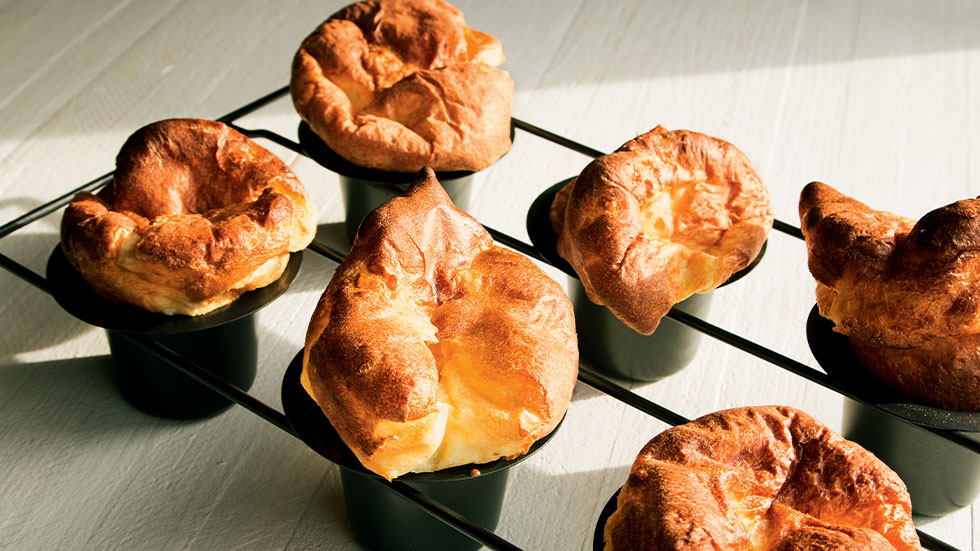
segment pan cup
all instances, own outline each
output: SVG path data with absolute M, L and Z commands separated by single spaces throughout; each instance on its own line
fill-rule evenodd
M 821 316 L 814 305 L 807 320 L 807 338 L 812 353 L 823 369 L 840 385 L 860 401 L 848 398 L 844 401 L 842 435 L 869 450 L 896 472 L 905 483 L 911 497 L 912 509 L 916 515 L 941 516 L 971 504 L 980 494 L 980 455 L 927 430 L 933 428 L 950 430 L 967 439 L 980 442 L 980 412 L 953 411 L 910 403 L 888 391 L 859 361 L 853 352 L 847 337 L 833 331 L 833 323 Z
M 660 380 L 681 370 L 691 362 L 696 354 L 702 338 L 702 333 L 668 317 L 664 317 L 652 335 L 643 335 L 628 327 L 605 307 L 594 303 L 587 297 L 584 287 L 578 278 L 568 277 L 569 294 L 574 307 L 581 362 L 604 374 L 625 380 L 649 382 Z M 700 318 L 705 317 L 710 309 L 712 293 L 697 293 L 676 304 L 674 308 Z
M 901 477 L 910 493 L 913 511 L 918 515 L 931 516 L 943 516 L 971 504 L 980 494 L 980 459 L 977 454 L 959 445 L 897 419 L 873 406 L 846 399 L 843 410 L 843 436 L 857 442 L 880 458 Z M 964 437 L 980 443 L 980 432 L 957 432 Z
M 345 211 L 345 230 L 348 243 L 352 244 L 356 236 L 360 223 L 369 213 L 388 201 L 404 193 L 417 177 L 419 173 L 406 173 L 384 172 L 383 175 L 373 178 L 351 176 L 350 173 L 339 173 L 340 189 Z M 474 172 L 437 172 L 436 177 L 454 204 L 462 210 L 469 210 Z M 360 169 L 365 172 L 372 172 L 368 169 Z
M 341 478 L 348 519 L 356 539 L 367 548 L 380 551 L 426 551 L 436 549 L 477 551 L 482 545 L 428 514 L 419 506 L 387 488 L 382 479 L 341 466 Z M 463 472 L 441 480 L 430 480 L 417 476 L 404 483 L 476 524 L 491 531 L 495 529 L 500 519 L 509 471 L 509 466 L 473 477 Z
M 482 547 L 479 543 L 432 516 L 419 506 L 393 490 L 383 478 L 363 467 L 350 449 L 345 445 L 315 402 L 300 384 L 303 351 L 294 357 L 286 371 L 282 387 L 282 403 L 287 419 L 299 437 L 315 451 L 340 467 L 342 487 L 349 522 L 355 537 L 360 544 L 375 551 L 418 550 L 476 550 Z M 395 483 L 405 484 L 454 511 L 467 520 L 490 531 L 495 530 L 500 518 L 510 469 L 533 454 L 547 443 L 557 431 L 557 426 L 550 434 L 535 442 L 527 453 L 514 459 L 499 459 L 490 463 L 459 466 L 428 473 L 409 473 L 396 478 Z
M 605 526 L 610 517 L 616 510 L 618 506 L 618 497 L 624 486 L 620 486 L 612 495 L 601 510 L 594 529 L 592 547 L 593 551 L 604 551 L 605 547 Z
M 549 218 L 550 208 L 558 191 L 569 182 L 569 178 L 550 187 L 535 199 L 528 212 L 527 231 L 532 243 L 544 259 L 568 275 L 568 291 L 574 307 L 579 344 L 580 362 L 605 375 L 632 381 L 650 382 L 660 380 L 681 370 L 694 359 L 702 338 L 701 332 L 665 316 L 652 335 L 643 335 L 628 327 L 604 306 L 597 305 L 589 299 L 575 271 L 557 252 L 557 238 Z M 695 294 L 676 304 L 674 308 L 700 318 L 705 317 L 710 309 L 713 293 L 709 292 Z M 761 261 L 766 249 L 765 243 L 756 258 L 744 269 L 734 274 L 722 286 L 732 283 L 746 275 Z
M 174 419 L 198 419 L 212 416 L 230 407 L 233 403 L 177 369 L 171 362 L 157 356 L 146 348 L 128 338 L 129 332 L 106 329 L 112 359 L 111 370 L 114 382 L 126 400 L 139 410 L 158 417 Z M 233 321 L 205 329 L 178 333 L 147 335 L 152 340 L 172 350 L 184 358 L 205 368 L 216 376 L 243 390 L 250 388 L 256 376 L 258 343 L 254 313 Z
M 210 417 L 227 409 L 234 403 L 186 374 L 179 367 L 132 340 L 131 336 L 140 335 L 149 338 L 242 390 L 249 390 L 256 376 L 258 342 L 254 313 L 283 293 L 299 271 L 303 253 L 292 253 L 283 275 L 270 285 L 244 294 L 229 305 L 200 316 L 164 315 L 106 299 L 93 291 L 70 263 L 58 245 L 49 257 L 46 274 L 54 298 L 68 312 L 81 320 L 106 330 L 112 360 L 111 369 L 112 378 L 123 397 L 140 411 L 162 418 L 190 420 Z
M 416 179 L 419 171 L 405 172 L 397 172 L 368 168 L 352 163 L 342 157 L 324 143 L 320 137 L 316 135 L 307 123 L 301 122 L 298 129 L 298 136 L 301 145 L 308 156 L 324 167 L 338 174 L 340 186 L 345 212 L 345 230 L 349 243 L 353 243 L 360 223 L 369 213 L 384 203 L 404 192 Z M 444 171 L 435 173 L 437 178 L 454 204 L 463 211 L 470 210 L 475 171 Z M 511 142 L 515 138 L 513 125 L 511 131 Z

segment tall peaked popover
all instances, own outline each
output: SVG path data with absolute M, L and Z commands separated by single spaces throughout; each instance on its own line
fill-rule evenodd
M 377 208 L 362 222 L 353 246 L 322 295 L 308 327 L 302 382 L 344 441 L 367 468 L 388 479 L 410 472 L 422 472 L 519 456 L 555 428 L 569 405 L 577 374 L 578 355 L 572 308 L 562 288 L 525 256 L 497 246 L 480 223 L 453 205 L 428 167 L 404 195 Z
M 808 249 L 808 266 L 817 282 L 816 299 L 821 316 L 835 323 L 834 330 L 847 336 L 857 358 L 886 386 L 917 403 L 953 410 L 980 411 L 980 198 L 963 200 L 932 210 L 917 221 L 893 213 L 876 210 L 820 182 L 812 182 L 802 190 L 799 205 L 802 229 Z
M 834 433 L 809 415 L 787 406 L 741 407 L 717 412 L 666 430 L 649 441 L 639 453 L 604 530 L 605 551 L 845 551 L 911 551 L 920 549 L 911 513 L 909 494 L 898 476 L 870 452 Z

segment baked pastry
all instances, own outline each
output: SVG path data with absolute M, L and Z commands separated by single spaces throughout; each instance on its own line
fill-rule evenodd
M 931 339 L 913 348 L 902 348 L 878 345 L 853 337 L 849 338 L 851 348 L 858 359 L 876 378 L 903 397 L 917 403 L 954 411 L 980 411 L 980 334 L 970 334 L 965 336 Z
M 807 243 L 809 268 L 817 282 L 817 304 L 821 315 L 835 324 L 834 330 L 848 336 L 853 350 L 865 366 L 887 385 L 919 403 L 957 410 L 980 411 L 980 198 L 961 201 L 930 211 L 918 221 L 872 208 L 824 184 L 815 181 L 803 189 L 800 200 L 801 228 Z
M 61 244 L 66 257 L 95 291 L 108 298 L 165 314 L 201 315 L 227 304 L 245 292 L 278 280 L 286 265 L 291 251 L 299 251 L 311 242 L 316 230 L 317 213 L 301 183 L 283 161 L 248 138 L 220 122 L 191 119 L 170 119 L 147 125 L 130 136 L 118 153 L 113 181 L 97 195 L 85 192 L 78 193 L 67 208 L 61 222 Z
M 366 0 L 349 5 L 333 15 L 304 40 L 293 60 L 290 90 L 296 110 L 325 144 L 350 162 L 365 167 L 400 172 L 415 172 L 427 165 L 437 171 L 477 171 L 490 165 L 510 149 L 510 114 L 515 85 L 506 72 L 497 68 L 505 59 L 498 39 L 467 27 L 460 11 L 442 0 Z
M 930 339 L 980 333 L 980 199 L 960 201 L 927 213 L 919 222 L 891 213 L 874 210 L 820 182 L 813 182 L 803 189 L 800 200 L 801 227 L 807 242 L 809 267 L 818 283 L 817 297 L 821 315 L 835 323 L 839 332 L 878 344 L 899 347 L 917 346 Z
M 845 440 L 808 415 L 793 408 L 772 406 L 738 408 L 717 412 L 667 430 L 653 438 L 638 455 L 618 498 L 617 508 L 604 527 L 605 551 L 673 550 L 780 551 L 901 551 L 921 549 L 912 519 L 909 496 L 901 479 L 874 455 L 853 442 Z
M 355 243 L 321 297 L 308 327 L 301 380 L 340 436 L 366 468 L 390 480 L 406 472 L 423 472 L 524 454 L 534 441 L 552 432 L 566 411 L 577 375 L 578 356 L 571 303 L 560 286 L 524 256 L 497 246 L 474 218 L 454 207 L 428 167 L 402 197 L 396 198 L 376 209 L 362 222 Z
M 725 141 L 686 130 L 669 131 L 660 126 L 625 143 L 616 152 L 597 158 L 557 194 L 549 215 L 558 238 L 557 251 L 575 269 L 591 302 L 605 306 L 624 323 L 641 334 L 651 334 L 672 306 L 696 292 L 707 292 L 728 280 L 733 273 L 749 265 L 759 252 L 773 223 L 767 190 L 741 151 Z

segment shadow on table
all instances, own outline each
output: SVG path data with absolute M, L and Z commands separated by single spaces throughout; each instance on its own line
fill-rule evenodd
M 16 196 L 0 199 L 0 210 L 10 208 L 15 209 L 16 215 L 6 217 L 0 221 L 0 225 L 5 224 L 50 200 L 49 198 L 25 196 Z M 34 222 L 43 226 L 46 223 L 40 222 Z M 8 238 L 4 238 L 5 243 Z M 52 222 L 47 224 L 51 226 Z M 57 228 L 56 224 L 54 227 Z
M 4 422 L 4 440 L 9 445 L 19 446 L 19 455 L 49 453 L 48 446 L 83 446 L 90 442 L 104 442 L 106 436 L 118 432 L 127 432 L 174 424 L 142 413 L 129 405 L 115 387 L 110 375 L 111 357 L 107 355 L 29 363 L 0 365 L 0 408 Z
M 111 359 L 107 356 L 0 366 L 0 436 L 5 450 L 15 450 L 13 472 L 32 472 L 50 483 L 34 490 L 57 501 L 66 512 L 86 508 L 88 499 L 71 484 L 95 484 L 93 502 L 106 509 L 99 513 L 100 525 L 87 544 L 95 548 L 115 548 L 121 538 L 138 533 L 139 548 L 285 548 L 287 541 L 296 540 L 299 548 L 314 548 L 324 542 L 352 540 L 346 520 L 337 469 L 296 440 L 236 407 L 215 417 L 196 423 L 158 419 L 144 414 L 129 406 L 117 392 L 109 373 Z M 106 491 L 115 497 L 106 502 Z
M 46 293 L 5 270 L 0 269 L 0 286 L 5 296 L 0 306 L 0 315 L 7 329 L 0 338 L 0 362 L 6 362 L 19 353 L 41 350 L 66 342 L 96 328 L 79 321 L 67 313 Z M 15 233 L 0 240 L 0 251 L 43 277 L 48 257 L 59 241 L 55 233 Z

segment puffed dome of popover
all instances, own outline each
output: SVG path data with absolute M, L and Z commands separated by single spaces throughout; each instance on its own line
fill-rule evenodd
M 787 407 L 768 406 L 736 408 L 712 413 L 660 433 L 642 448 L 618 497 L 617 508 L 604 527 L 605 551 L 881 551 L 910 551 L 920 549 L 907 490 L 897 475 L 869 451 L 843 438 L 803 412 Z
M 96 195 L 86 192 L 78 193 L 67 208 L 61 222 L 61 244 L 66 257 L 95 291 L 111 299 L 165 314 L 201 315 L 225 305 L 245 292 L 268 285 L 280 277 L 292 252 L 301 250 L 312 241 L 316 228 L 317 212 L 301 182 L 283 161 L 239 132 L 220 122 L 195 119 L 169 119 L 147 125 L 129 137 L 118 154 L 112 182 Z
M 441 0 L 365 0 L 347 6 L 331 16 L 304 40 L 293 60 L 290 88 L 295 109 L 324 143 L 348 161 L 364 167 L 399 172 L 416 172 L 426 165 L 437 171 L 477 171 L 490 165 L 509 150 L 514 84 L 506 72 L 497 67 L 505 61 L 501 45 L 495 37 L 467 27 L 460 10 Z

